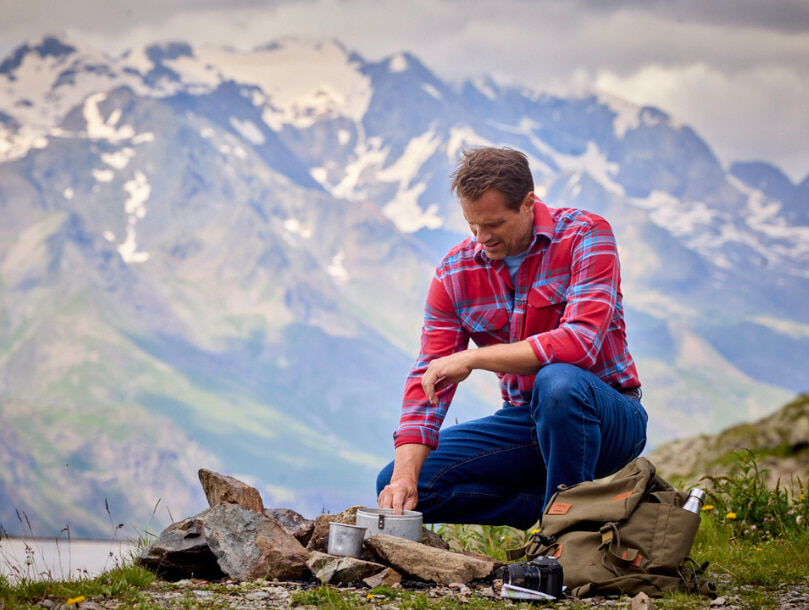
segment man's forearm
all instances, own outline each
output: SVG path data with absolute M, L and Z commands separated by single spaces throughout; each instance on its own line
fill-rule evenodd
M 391 482 L 399 480 L 406 480 L 413 483 L 417 483 L 420 471 L 431 450 L 428 446 L 424 445 L 423 444 L 403 444 L 396 448 L 394 460 L 394 469 L 391 478 Z
M 541 363 L 527 340 L 517 342 L 492 345 L 466 351 L 472 368 L 486 370 L 498 373 L 525 375 L 534 375 L 541 367 Z
M 418 477 L 422 467 L 431 450 L 429 446 L 418 444 L 403 444 L 396 448 L 395 454 L 394 469 L 390 481 L 380 493 L 378 500 L 379 508 L 392 508 L 395 514 L 401 514 L 403 510 L 411 510 L 416 508 L 418 501 Z
M 475 369 L 489 370 L 498 373 L 507 373 L 523 375 L 535 374 L 541 368 L 541 364 L 528 341 L 524 340 L 516 343 L 491 345 L 481 348 L 462 351 L 431 361 L 422 378 L 422 386 L 430 403 L 437 404 L 437 393 L 450 385 L 462 382 Z

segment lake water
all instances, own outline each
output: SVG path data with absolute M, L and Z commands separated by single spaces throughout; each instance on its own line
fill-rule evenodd
M 95 576 L 109 569 L 130 561 L 131 552 L 135 549 L 134 544 L 125 541 L 83 540 L 70 540 L 41 539 L 4 538 L 0 540 L 0 573 L 12 579 L 22 576 L 35 580 L 59 580 Z

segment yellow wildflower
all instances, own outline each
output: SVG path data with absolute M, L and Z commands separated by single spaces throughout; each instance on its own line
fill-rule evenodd
M 763 550 L 763 548 L 761 547 L 757 547 L 754 549 L 758 552 L 764 551 Z
M 735 512 L 728 512 L 725 516 L 726 519 L 733 520 L 737 518 L 737 516 Z
M 87 599 L 86 598 L 85 596 L 79 596 L 77 597 L 71 598 L 66 601 L 66 605 L 70 606 L 79 604 Z
M 367 600 L 369 601 L 373 600 L 374 596 L 373 594 L 369 593 L 366 597 Z
M 715 509 L 714 505 L 710 504 L 706 504 L 708 505 L 704 505 L 701 510 L 704 511 L 710 511 Z
M 533 529 L 530 531 L 530 535 L 538 534 L 541 531 L 538 529 Z

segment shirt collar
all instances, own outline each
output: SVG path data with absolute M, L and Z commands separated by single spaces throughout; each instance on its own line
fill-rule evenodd
M 545 237 L 550 241 L 552 240 L 554 231 L 554 224 L 553 219 L 547 207 L 538 196 L 534 195 L 534 238 L 528 250 L 533 248 L 538 241 L 538 237 Z M 486 254 L 482 244 L 476 242 L 474 252 L 474 260 L 480 264 L 488 264 L 492 262 Z

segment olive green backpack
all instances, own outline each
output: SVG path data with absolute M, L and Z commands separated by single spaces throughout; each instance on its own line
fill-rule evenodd
M 700 567 L 688 556 L 700 523 L 700 516 L 682 508 L 688 495 L 677 490 L 656 474 L 654 465 L 645 458 L 636 458 L 611 478 L 577 484 L 569 487 L 560 486 L 548 504 L 541 518 L 541 529 L 533 534 L 524 548 L 508 552 L 509 559 L 547 555 L 556 557 L 563 568 L 567 593 L 576 597 L 610 593 L 629 594 L 646 593 L 657 597 L 668 591 L 679 590 L 715 597 L 715 586 L 699 576 L 707 566 L 707 562 Z

